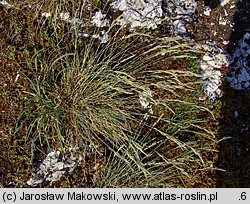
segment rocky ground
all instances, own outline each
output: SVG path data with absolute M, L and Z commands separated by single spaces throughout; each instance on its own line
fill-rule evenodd
M 249 105 L 248 101 L 249 95 L 248 87 L 249 75 L 247 70 L 242 76 L 247 81 L 246 88 L 240 87 L 236 79 L 240 80 L 240 69 L 249 68 L 249 54 L 237 54 L 249 50 L 249 25 L 250 13 L 249 11 L 250 5 L 248 1 L 230 1 L 223 6 L 219 4 L 209 4 L 212 3 L 208 1 L 204 4 L 213 8 L 210 13 L 204 12 L 204 6 L 200 3 L 200 12 L 202 21 L 204 26 L 207 27 L 206 34 L 212 39 L 216 41 L 220 47 L 227 51 L 233 59 L 231 64 L 228 68 L 228 82 L 223 82 L 223 95 L 221 99 L 223 103 L 223 106 L 220 113 L 220 138 L 229 138 L 225 141 L 220 143 L 219 148 L 220 152 L 216 167 L 226 170 L 226 171 L 217 171 L 217 186 L 222 187 L 249 187 L 249 134 L 248 128 L 249 126 Z M 248 44 L 245 48 L 244 43 Z M 243 49 L 245 51 L 239 51 Z
M 188 187 L 250 187 L 250 122 L 249 118 L 250 110 L 249 96 L 250 80 L 250 23 L 250 2 L 246 0 L 211 0 L 167 1 L 153 0 L 146 3 L 142 2 L 137 4 L 126 4 L 122 1 L 113 1 L 112 8 L 123 14 L 120 24 L 130 24 L 126 32 L 132 32 L 139 27 L 153 29 L 161 26 L 163 16 L 169 23 L 169 36 L 180 36 L 201 51 L 200 60 L 200 69 L 197 73 L 201 75 L 203 94 L 198 100 L 211 103 L 212 109 L 216 110 L 218 123 L 216 128 L 217 134 L 217 142 L 215 146 L 215 154 L 206 155 L 212 165 L 198 172 L 194 172 Z M 22 13 L 17 14 L 22 18 L 16 19 L 8 16 L 12 8 L 6 1 L 0 1 L 0 35 L 4 37 L 0 41 L 0 84 L 1 88 L 0 109 L 0 131 L 1 135 L 0 150 L 0 185 L 7 187 L 25 186 L 28 180 L 28 186 L 40 181 L 37 177 L 46 175 L 48 180 L 55 177 L 59 177 L 65 172 L 76 172 L 62 178 L 61 182 L 55 184 L 55 186 L 69 186 L 69 182 L 73 187 L 78 178 L 86 174 L 97 175 L 94 169 L 98 169 L 91 158 L 80 168 L 75 166 L 75 157 L 65 163 L 56 163 L 55 159 L 60 156 L 54 151 L 42 156 L 46 159 L 41 161 L 42 165 L 35 177 L 33 173 L 33 166 L 29 164 L 31 142 L 22 140 L 13 133 L 20 111 L 23 107 L 23 101 L 27 95 L 23 94 L 25 85 L 29 82 L 21 79 L 16 67 L 22 67 L 22 60 L 29 57 L 25 50 L 42 45 L 32 43 L 31 38 L 35 36 L 26 36 L 25 29 L 17 30 L 14 22 L 19 23 L 25 26 L 25 19 Z M 110 23 L 104 12 L 97 12 L 92 14 L 92 23 L 102 29 Z M 88 38 L 96 38 L 103 43 L 107 42 L 110 34 L 104 30 L 98 35 L 83 30 L 78 34 Z M 61 15 L 61 19 L 70 22 L 79 20 L 71 18 L 65 13 Z M 47 174 L 48 169 L 61 169 L 57 175 Z M 140 7 L 142 15 L 146 16 L 147 22 L 135 12 Z M 46 19 L 50 15 L 49 11 L 43 11 L 41 15 Z M 87 186 L 88 181 L 82 180 L 81 188 Z M 11 53 L 18 53 L 11 60 Z M 107 11 L 107 17 L 111 11 L 104 6 Z M 22 35 L 30 38 L 31 39 L 22 39 Z M 30 70 L 26 68 L 25 72 L 29 74 Z M 147 102 L 143 101 L 142 105 L 146 106 Z M 24 131 L 17 134 L 25 134 Z

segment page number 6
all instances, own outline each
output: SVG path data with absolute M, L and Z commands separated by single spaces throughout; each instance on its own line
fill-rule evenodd
M 239 200 L 246 200 L 247 198 L 246 192 L 242 192 Z

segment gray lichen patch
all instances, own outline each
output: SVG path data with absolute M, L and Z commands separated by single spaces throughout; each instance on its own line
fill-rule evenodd
M 167 14 L 167 19 L 169 20 L 170 24 L 170 33 L 173 35 L 177 35 L 186 36 L 188 35 L 187 24 L 188 23 L 193 22 L 195 18 L 197 10 L 197 4 L 195 0 L 173 0 L 175 1 L 170 0 L 166 0 Z
M 48 185 L 52 185 L 55 182 L 61 179 L 61 178 L 64 174 L 73 172 L 77 166 L 79 166 L 84 159 L 84 156 L 89 156 L 94 153 L 94 148 L 91 146 L 86 146 L 85 151 L 80 151 L 78 147 L 71 148 L 69 149 L 70 153 L 70 155 L 66 158 L 61 158 L 62 155 L 61 155 L 60 151 L 52 150 L 48 153 L 46 157 L 42 162 L 43 163 L 39 164 L 36 170 L 35 176 L 28 181 L 27 180 L 27 185 L 34 187 L 40 184 Z M 81 152 L 81 154 L 76 153 Z
M 163 16 L 162 4 L 162 0 L 151 0 L 147 1 L 139 0 L 116 0 L 110 5 L 114 8 L 113 9 L 122 11 L 122 17 L 119 21 L 120 25 L 130 24 L 131 31 L 132 30 L 138 28 L 150 28 L 154 29 L 158 27 L 156 26 L 161 23 Z
M 222 84 L 223 78 L 223 74 L 221 71 L 225 66 L 226 70 L 232 60 L 230 55 L 224 50 L 218 46 L 216 42 L 210 42 L 208 41 L 203 44 L 197 44 L 197 49 L 200 50 L 205 53 L 202 58 L 200 62 L 200 69 L 199 74 L 201 75 L 202 81 L 202 87 L 206 96 L 207 97 L 213 100 L 222 96 L 222 92 L 220 87 Z
M 235 51 L 233 55 L 233 62 L 230 66 L 229 72 L 227 77 L 226 78 L 232 88 L 236 90 L 243 90 L 250 89 L 250 65 L 249 61 L 250 55 L 250 33 L 247 32 L 244 36 L 243 39 L 239 40 L 238 44 L 238 48 Z

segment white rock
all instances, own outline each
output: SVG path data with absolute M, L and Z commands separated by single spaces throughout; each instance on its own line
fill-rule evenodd
M 37 185 L 42 183 L 44 179 L 35 179 L 31 178 L 30 180 L 26 182 L 28 184 L 26 185 L 33 186 L 37 186 Z
M 78 34 L 79 37 L 81 37 L 87 38 L 91 35 L 89 34 L 84 31 L 79 31 Z
M 222 63 L 220 64 L 224 64 L 228 65 L 229 64 L 228 57 L 224 52 L 223 54 L 221 53 L 216 55 L 215 54 L 215 58 L 216 58 Z
M 230 2 L 230 0 L 220 0 L 220 2 L 221 6 L 225 6 L 226 4 Z
M 222 93 L 220 87 L 222 83 L 222 79 L 223 75 L 222 74 L 219 70 L 222 66 L 228 66 L 229 64 L 229 55 L 226 53 L 214 43 L 207 42 L 206 44 L 202 44 L 202 45 L 197 47 L 206 53 L 202 58 L 201 62 L 200 63 L 201 69 L 199 73 L 200 73 L 202 81 L 202 87 L 207 97 L 208 97 L 213 100 L 217 98 L 221 97 Z
M 137 28 L 150 28 L 154 29 L 158 26 L 157 25 L 161 23 L 163 14 L 162 8 L 161 6 L 162 0 L 150 0 L 146 1 L 140 0 L 115 0 L 111 5 L 114 9 L 118 10 L 123 11 L 122 18 L 117 22 L 122 25 L 126 24 L 130 24 L 130 29 L 133 30 Z
M 168 11 L 173 12 L 175 12 L 177 14 L 177 18 L 187 19 L 185 20 L 190 21 L 194 20 L 193 19 L 193 16 L 195 13 L 197 9 L 197 2 L 194 0 L 165 0 L 166 2 Z
M 222 25 L 227 25 L 227 20 L 222 18 L 220 15 L 219 24 Z
M 205 6 L 204 9 L 204 15 L 209 16 L 210 16 L 211 12 L 211 8 L 209 6 Z
M 220 90 L 219 88 L 215 90 L 215 96 L 217 97 L 222 95 L 222 93 L 221 88 Z
M 82 21 L 78 18 L 72 17 L 74 18 L 69 19 L 68 22 L 72 24 L 80 24 L 81 22 Z
M 224 41 L 222 42 L 224 45 L 228 45 L 230 41 Z
M 61 12 L 63 13 L 59 13 L 61 14 L 59 15 L 61 20 L 62 20 L 66 21 L 70 19 L 70 13 L 68 12 Z
M 203 57 L 204 62 L 205 61 L 209 61 L 213 60 L 213 57 L 212 57 L 207 54 L 206 53 Z
M 109 37 L 108 33 L 103 34 L 100 38 L 101 42 L 101 44 L 104 44 L 108 42 L 109 41 Z
M 99 11 L 97 12 L 96 12 L 92 18 L 91 23 L 96 26 L 99 27 L 104 27 L 109 26 L 109 20 L 105 19 L 106 15 L 107 14 L 103 14 L 101 13 L 103 12 Z
M 46 181 L 51 182 L 55 182 L 59 180 L 60 180 L 60 179 L 65 173 L 65 171 L 56 171 L 54 172 L 46 178 Z
M 170 19 L 170 23 L 171 29 L 170 31 L 172 35 L 176 35 L 187 36 L 188 34 L 186 26 L 187 23 L 194 21 L 195 15 L 197 8 L 197 2 L 194 0 L 165 0 L 166 2 L 166 7 L 168 15 L 165 17 Z
M 171 34 L 172 33 L 174 35 L 185 35 L 187 32 L 186 23 L 182 20 L 176 20 L 172 22 Z
M 4 0 L 0 0 L 0 4 L 4 5 L 2 6 L 11 7 L 9 8 L 14 7 L 13 5 Z
M 62 162 L 58 162 L 54 164 L 52 170 L 52 171 L 56 171 L 64 169 L 64 163 Z
M 205 61 L 201 61 L 200 65 L 202 70 L 211 70 L 214 68 L 212 67 L 207 63 Z
M 226 9 L 224 10 L 225 16 L 228 16 L 228 13 Z
M 145 91 L 140 95 L 139 96 L 139 100 L 141 104 L 141 105 L 144 109 L 151 108 L 151 107 L 150 103 L 149 98 L 152 97 L 152 91 L 149 89 L 148 89 Z
M 66 173 L 66 171 L 71 172 L 76 168 L 77 164 L 77 158 L 72 156 L 68 159 L 63 160 L 58 162 L 60 153 L 59 151 L 50 151 L 52 152 L 48 153 L 46 157 L 40 165 L 34 177 L 27 181 L 27 184 L 31 186 L 35 186 L 41 183 L 46 182 L 52 183 L 59 180 L 60 179 L 62 175 Z
M 95 39 L 99 38 L 101 36 L 98 34 L 93 34 L 91 37 Z
M 50 12 L 44 12 L 40 15 L 43 17 L 48 18 L 52 16 Z

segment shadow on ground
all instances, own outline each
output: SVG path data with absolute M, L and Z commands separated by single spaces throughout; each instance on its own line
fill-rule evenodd
M 218 171 L 217 176 L 217 187 L 233 187 L 237 188 L 246 187 L 250 187 L 250 91 L 238 91 L 231 89 L 225 82 L 223 100 L 222 98 L 223 106 L 221 112 L 220 127 L 219 131 L 220 139 L 229 138 L 219 143 L 219 157 L 216 166 L 226 171 Z M 234 29 L 229 40 L 228 48 L 228 52 L 232 54 L 238 41 L 243 38 L 245 33 L 250 31 L 250 0 L 242 0 L 237 3 L 237 8 L 234 19 Z

